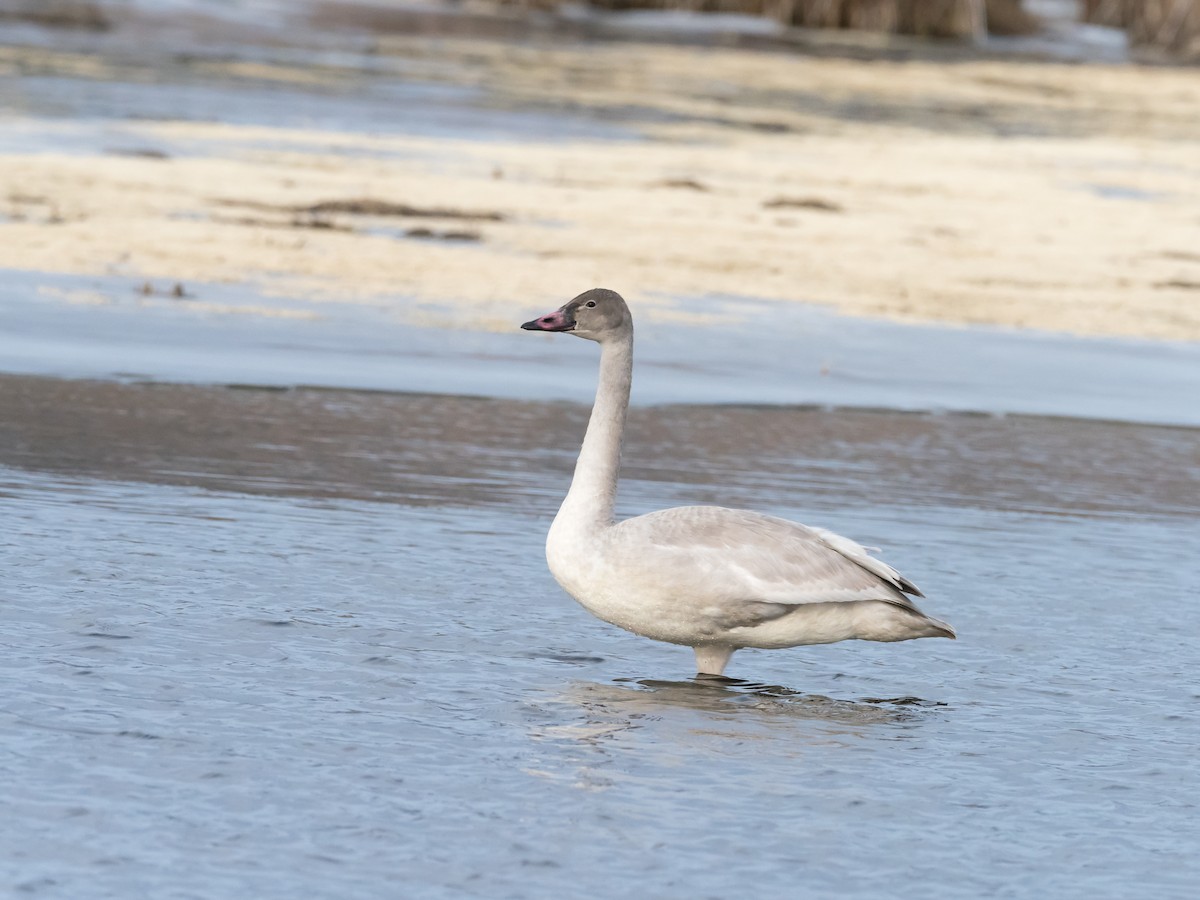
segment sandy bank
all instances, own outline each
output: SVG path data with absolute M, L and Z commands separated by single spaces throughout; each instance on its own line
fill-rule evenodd
M 557 140 L 557 136 L 416 137 L 364 128 L 339 131 L 192 122 L 127 123 L 95 153 L 10 152 L 0 158 L 0 266 L 72 273 L 119 272 L 133 279 L 188 281 L 255 280 L 271 291 L 397 304 L 416 319 L 507 329 L 518 312 L 558 302 L 591 285 L 610 285 L 661 315 L 690 314 L 680 297 L 725 293 L 825 304 L 856 314 L 1200 341 L 1200 86 L 1194 71 L 1074 66 L 1031 62 L 869 63 L 728 50 L 615 44 L 554 48 L 491 42 L 392 42 L 376 46 L 394 78 L 471 88 L 478 107 L 580 117 L 627 128 L 632 139 Z M 199 60 L 169 78 L 228 87 L 316 83 L 325 93 L 352 99 L 370 77 L 352 67 L 310 71 L 282 63 Z M 7 48 L 0 57 L 9 74 L 73 72 L 95 81 L 131 79 L 129 62 L 116 66 L 102 54 Z M 425 211 L 497 214 L 489 217 L 307 210 L 317 202 L 370 198 Z

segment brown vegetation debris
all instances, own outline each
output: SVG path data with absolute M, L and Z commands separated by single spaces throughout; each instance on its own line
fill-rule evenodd
M 290 221 L 290 227 L 349 232 L 354 230 L 351 227 L 317 215 L 297 216 Z
M 219 198 L 212 201 L 216 205 L 254 210 L 264 212 L 291 213 L 298 217 L 307 216 L 314 217 L 312 221 L 296 220 L 297 227 L 334 227 L 320 223 L 329 221 L 323 217 L 335 214 L 388 217 L 432 218 L 479 221 L 505 221 L 505 215 L 498 212 L 465 210 L 442 207 L 419 207 L 411 205 L 367 198 L 322 201 L 311 204 L 276 204 L 244 199 Z
M 360 231 L 352 226 L 324 216 L 307 212 L 312 207 L 302 207 L 304 211 L 286 219 L 275 219 L 259 217 L 214 218 L 214 222 L 253 227 L 301 229 L 309 229 L 321 231 L 376 235 L 382 233 L 389 237 L 436 240 L 451 242 L 477 242 L 484 239 L 479 232 L 468 230 L 439 230 L 426 227 L 419 227 L 408 229 L 389 229 L 379 232 L 368 230 Z M 254 203 L 252 207 L 267 210 L 290 210 L 298 207 L 274 206 Z
M 482 240 L 481 233 L 470 231 L 438 231 L 427 228 L 415 228 L 407 231 L 404 236 L 408 238 L 440 240 L 454 242 L 476 242 Z
M 308 206 L 288 207 L 289 211 L 318 215 L 336 213 L 373 216 L 412 217 L 488 221 L 504 221 L 504 215 L 498 212 L 462 210 L 443 207 L 420 207 L 369 198 L 322 201 Z
M 250 216 L 244 216 L 231 218 L 221 217 L 213 217 L 212 221 L 221 224 L 253 227 L 309 229 L 325 231 L 346 232 L 355 231 L 350 226 L 319 217 L 308 217 L 296 215 L 288 219 L 274 219 Z
M 149 281 L 144 281 L 137 289 L 137 293 L 143 296 L 152 296 L 159 295 L 168 296 L 177 299 L 186 299 L 193 296 L 185 288 L 182 282 L 175 282 L 170 289 L 163 291 L 158 290 L 153 283 Z
M 165 160 L 170 159 L 170 155 L 166 152 L 155 148 L 148 148 L 132 147 L 128 148 L 116 147 L 105 150 L 106 154 L 115 156 L 156 160 Z
M 845 212 L 844 207 L 834 202 L 812 197 L 792 198 L 780 197 L 762 202 L 762 207 L 768 209 L 804 209 L 823 212 L 838 213 Z
M 693 190 L 700 192 L 706 192 L 710 190 L 706 185 L 694 179 L 686 178 L 678 179 L 666 179 L 655 182 L 651 187 L 658 187 Z
M 1200 262 L 1200 253 L 1185 251 L 1170 250 L 1164 251 L 1161 255 L 1165 258 L 1193 262 Z

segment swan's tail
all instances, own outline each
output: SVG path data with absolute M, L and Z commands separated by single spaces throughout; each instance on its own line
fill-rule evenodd
M 924 636 L 933 637 L 943 637 L 951 639 L 957 639 L 957 635 L 955 629 L 949 624 L 943 621 L 927 615 L 923 616 L 929 632 Z

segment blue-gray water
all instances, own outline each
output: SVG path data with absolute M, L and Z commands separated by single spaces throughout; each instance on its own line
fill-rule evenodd
M 594 353 L 555 336 L 519 334 L 514 324 L 546 310 L 511 302 L 511 331 L 473 331 L 459 311 L 398 299 L 368 303 L 320 303 L 293 297 L 266 296 L 253 284 L 188 283 L 189 299 L 142 295 L 143 280 L 125 276 L 78 276 L 0 269 L 0 356 L 4 371 L 60 377 L 330 387 L 582 400 L 590 395 L 595 379 Z M 719 317 L 717 324 L 693 325 L 641 315 L 638 297 L 630 293 L 638 324 L 638 367 L 633 402 L 799 404 L 1054 415 L 1200 427 L 1200 344 L 1130 339 L 1092 339 L 1013 329 L 913 325 L 844 316 L 800 303 L 771 303 L 743 297 L 674 298 L 668 312 Z M 442 323 L 443 328 L 412 325 L 414 316 Z
M 1193 429 L 1059 419 L 681 405 L 633 411 L 622 511 L 696 501 L 748 506 L 831 527 L 874 545 L 926 590 L 929 610 L 957 626 L 961 640 L 739 652 L 729 672 L 748 684 L 695 683 L 689 650 L 640 640 L 590 618 L 558 589 L 544 568 L 541 539 L 566 482 L 587 408 L 572 404 L 332 391 L 272 391 L 7 377 L 0 378 L 0 571 L 4 571 L 0 705 L 6 813 L 0 823 L 4 889 L 44 897 L 663 897 L 791 896 L 877 898 L 1190 896 L 1197 879 L 1200 713 L 1192 563 L 1200 554 L 1200 453 Z

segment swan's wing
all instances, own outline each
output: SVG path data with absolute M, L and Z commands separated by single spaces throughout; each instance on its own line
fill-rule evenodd
M 906 593 L 920 596 L 919 590 L 892 567 L 870 555 L 864 547 L 840 535 L 753 512 L 715 507 L 680 507 L 625 520 L 612 530 L 626 569 L 637 569 L 640 577 L 691 594 L 743 606 L 752 619 L 763 621 L 782 615 L 798 604 L 879 600 L 916 610 Z

